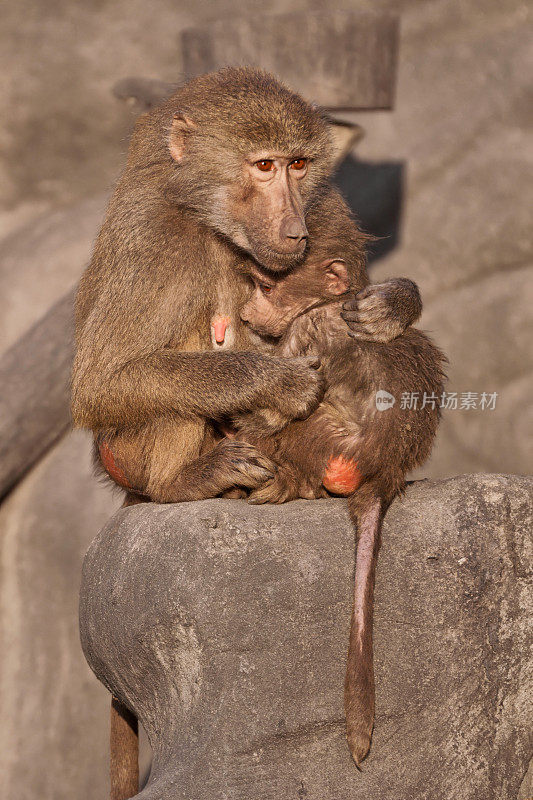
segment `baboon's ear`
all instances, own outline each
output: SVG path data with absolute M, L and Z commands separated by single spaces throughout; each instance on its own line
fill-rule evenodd
M 336 167 L 341 163 L 351 150 L 364 136 L 364 129 L 359 125 L 355 123 L 344 122 L 334 119 L 328 115 L 327 119 L 331 138 L 333 144 L 334 166 Z
M 325 283 L 327 294 L 333 296 L 337 296 L 345 293 L 350 287 L 350 282 L 347 268 L 344 261 L 338 259 L 324 262 L 323 267 L 324 267 Z
M 169 150 L 174 160 L 179 163 L 183 158 L 186 148 L 187 139 L 193 129 L 196 127 L 193 121 L 183 113 L 179 112 L 174 114 L 169 139 Z

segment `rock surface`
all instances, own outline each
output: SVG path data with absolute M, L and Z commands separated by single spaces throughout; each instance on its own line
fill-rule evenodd
M 121 503 L 119 497 L 92 478 L 89 438 L 79 432 L 63 439 L 6 499 L 0 507 L 0 753 L 1 798 L 5 800 L 102 800 L 109 795 L 108 766 L 109 695 L 97 682 L 84 661 L 79 642 L 77 611 L 81 564 L 87 548 L 98 530 Z
M 344 171 L 343 189 L 350 196 L 359 190 L 360 211 L 372 230 L 387 237 L 379 248 L 390 255 L 372 266 L 372 279 L 403 274 L 418 280 L 426 306 L 422 323 L 451 357 L 450 386 L 461 391 L 499 391 L 497 412 L 446 411 L 435 453 L 422 475 L 434 477 L 477 471 L 531 472 L 531 377 L 533 372 L 529 328 L 532 245 L 530 218 L 532 147 L 528 135 L 531 62 L 530 8 L 524 0 L 480 0 L 475 4 L 454 0 L 358 0 L 357 9 L 400 12 L 401 26 L 397 100 L 393 112 L 354 115 L 368 132 L 357 152 L 364 173 Z M 0 350 L 9 346 L 76 282 L 90 249 L 108 194 L 123 163 L 127 137 L 135 112 L 112 96 L 113 85 L 130 74 L 177 81 L 184 72 L 178 37 L 184 28 L 235 15 L 236 0 L 152 0 L 87 0 L 82 5 L 60 0 L 22 0 L 5 4 L 0 30 L 2 75 L 0 134 L 0 232 L 4 237 L 0 246 Z M 0 614 L 1 795 L 8 800 L 101 800 L 107 796 L 108 696 L 84 665 L 74 624 L 80 563 L 84 549 L 120 501 L 92 479 L 84 437 L 63 440 L 10 496 L 0 509 L 0 531 L 2 604 Z M 330 10 L 325 0 L 272 0 L 268 12 Z M 266 4 L 261 0 L 240 0 L 239 12 L 263 17 Z M 387 163 L 389 177 L 369 190 L 368 169 Z M 520 800 L 533 797 L 533 769 L 520 791 Z M 354 0 L 336 0 L 335 9 L 354 10 Z M 306 797 L 300 786 L 294 797 Z M 493 800 L 481 791 L 479 800 Z
M 405 499 L 394 503 L 386 518 L 378 577 L 375 630 L 377 713 L 373 747 L 361 774 L 353 766 L 345 746 L 342 713 L 342 683 L 350 610 L 353 561 L 353 533 L 343 501 L 294 502 L 281 507 L 251 507 L 241 501 L 210 501 L 170 506 L 138 506 L 119 511 L 92 544 L 84 562 L 80 610 L 82 645 L 95 674 L 138 713 L 155 751 L 150 781 L 138 797 L 147 800 L 281 800 L 285 798 L 412 800 L 515 800 L 531 754 L 530 728 L 532 687 L 529 622 L 533 608 L 527 566 L 531 564 L 532 480 L 516 477 L 479 475 L 411 485 Z
M 71 206 L 68 210 L 58 210 L 42 214 L 0 241 L 0 353 L 10 347 L 62 297 L 75 286 L 90 258 L 93 243 L 105 210 L 107 198 L 102 195 Z
M 437 478 L 468 471 L 532 472 L 533 443 L 531 382 L 533 374 L 533 350 L 529 345 L 533 331 L 533 241 L 528 211 L 533 201 L 533 146 L 527 132 L 533 118 L 532 104 L 527 101 L 532 60 L 531 41 L 531 9 L 523 0 L 485 1 L 478 3 L 458 3 L 453 0 L 434 0 L 424 3 L 402 2 L 397 102 L 393 114 L 365 114 L 354 117 L 368 131 L 357 152 L 365 161 L 399 160 L 406 166 L 401 240 L 398 247 L 372 268 L 372 280 L 395 275 L 408 275 L 420 285 L 425 306 L 421 326 L 431 333 L 450 358 L 448 390 L 463 392 L 498 392 L 496 411 L 447 411 L 433 458 L 422 474 Z

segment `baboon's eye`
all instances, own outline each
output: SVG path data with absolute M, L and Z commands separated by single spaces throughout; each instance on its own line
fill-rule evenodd
M 272 286 L 267 285 L 265 284 L 261 284 L 260 287 L 261 291 L 265 294 L 269 294 L 272 290 Z
M 304 169 L 307 165 L 307 160 L 303 158 L 299 158 L 294 160 L 289 165 L 291 169 L 297 170 L 299 171 Z
M 255 166 L 260 170 L 264 172 L 270 171 L 272 170 L 274 166 L 274 162 L 272 160 L 266 159 L 255 162 Z

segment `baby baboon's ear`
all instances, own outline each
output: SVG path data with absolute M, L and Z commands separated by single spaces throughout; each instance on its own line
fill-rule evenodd
M 192 130 L 196 127 L 193 121 L 184 114 L 178 112 L 174 114 L 169 139 L 169 150 L 174 160 L 179 163 L 182 160 L 185 153 L 187 140 Z
M 348 272 L 345 262 L 339 259 L 324 262 L 323 266 L 325 279 L 325 288 L 328 295 L 333 296 L 341 295 L 348 291 L 350 284 Z

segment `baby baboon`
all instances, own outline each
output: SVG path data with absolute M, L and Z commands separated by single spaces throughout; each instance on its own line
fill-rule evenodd
M 444 356 L 425 334 L 411 327 L 390 343 L 374 342 L 363 333 L 351 338 L 342 318 L 342 301 L 351 285 L 348 270 L 344 262 L 328 260 L 300 267 L 280 278 L 254 268 L 254 293 L 241 312 L 242 319 L 261 335 L 279 338 L 277 352 L 284 357 L 315 356 L 320 359 L 327 389 L 320 405 L 308 419 L 292 423 L 276 434 L 268 435 L 269 420 L 260 411 L 238 418 L 239 436 L 279 464 L 276 474 L 266 485 L 251 493 L 252 502 L 282 502 L 299 497 L 348 496 L 349 511 L 358 531 L 354 597 L 345 686 L 345 706 L 349 747 L 357 765 L 369 751 L 374 718 L 374 685 L 372 643 L 372 625 L 374 581 L 382 517 L 393 498 L 405 489 L 405 475 L 428 458 L 439 422 L 439 404 L 442 391 Z M 401 394 L 414 392 L 421 399 L 418 408 L 402 407 Z M 384 393 L 386 403 L 379 403 Z

